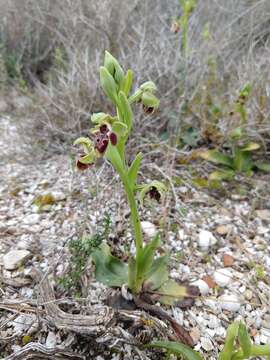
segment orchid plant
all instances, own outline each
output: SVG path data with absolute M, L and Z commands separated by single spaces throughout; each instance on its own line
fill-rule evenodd
M 119 63 L 110 53 L 106 51 L 104 65 L 100 67 L 100 80 L 103 91 L 115 107 L 115 114 L 111 115 L 102 112 L 94 114 L 91 118 L 93 125 L 90 137 L 80 137 L 74 143 L 83 147 L 83 151 L 77 161 L 77 168 L 83 170 L 93 165 L 98 158 L 103 157 L 111 164 L 119 176 L 124 188 L 130 209 L 136 252 L 134 257 L 130 252 L 128 264 L 113 256 L 108 245 L 104 243 L 91 255 L 95 266 L 97 280 L 111 287 L 121 287 L 127 285 L 132 294 L 136 295 L 146 293 L 163 303 L 172 305 L 176 301 L 187 295 L 188 289 L 169 279 L 168 272 L 168 255 L 155 257 L 156 250 L 160 245 L 160 234 L 156 235 L 149 243 L 145 244 L 142 231 L 138 208 L 138 204 L 143 204 L 144 197 L 148 194 L 158 200 L 166 191 L 166 185 L 156 180 L 146 184 L 138 184 L 138 175 L 142 159 L 142 154 L 138 152 L 129 166 L 126 151 L 126 143 L 131 134 L 133 123 L 133 114 L 131 106 L 137 103 L 141 103 L 145 112 L 149 114 L 153 113 L 159 106 L 159 101 L 155 94 L 157 89 L 152 81 L 145 82 L 132 94 L 133 73 L 130 69 L 125 73 Z

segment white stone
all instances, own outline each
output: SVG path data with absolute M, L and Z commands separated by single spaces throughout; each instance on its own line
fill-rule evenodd
M 226 268 L 222 268 L 215 271 L 213 275 L 214 281 L 216 282 L 218 286 L 223 287 L 227 286 L 228 284 L 232 282 L 232 274 L 230 270 Z
M 3 256 L 3 260 L 4 268 L 7 270 L 13 270 L 17 269 L 20 266 L 29 258 L 31 253 L 27 250 L 12 250 Z
M 46 347 L 51 349 L 56 347 L 57 341 L 56 336 L 54 332 L 50 331 L 48 334 L 48 335 L 46 339 Z
M 241 306 L 239 299 L 237 296 L 238 295 L 230 294 L 225 294 L 221 296 L 220 296 L 218 300 L 219 300 L 222 309 L 225 310 L 232 312 L 236 312 L 240 310 L 240 306 Z
M 198 287 L 200 291 L 201 295 L 205 296 L 206 295 L 208 294 L 210 289 L 209 288 L 208 284 L 204 281 L 201 279 L 199 279 L 191 283 L 191 285 Z
M 157 233 L 157 231 L 156 226 L 152 223 L 148 221 L 142 221 L 141 224 L 142 230 L 146 236 L 148 236 L 150 238 L 154 237 Z
M 202 348 L 206 351 L 211 351 L 213 349 L 213 345 L 212 341 L 208 338 L 204 337 L 203 336 L 200 340 Z
M 209 247 L 210 247 L 216 244 L 217 240 L 214 235 L 210 232 L 206 230 L 201 230 L 198 237 L 198 243 L 201 249 L 205 251 L 209 249 Z
M 15 333 L 20 335 L 27 332 L 34 324 L 37 320 L 36 315 L 22 314 L 18 316 L 12 323 L 14 330 Z
M 66 197 L 65 193 L 64 193 L 61 191 L 53 191 L 52 194 L 53 198 L 57 201 L 62 201 L 66 199 Z
M 24 221 L 25 224 L 30 225 L 34 225 L 38 223 L 40 219 L 40 214 L 31 214 L 27 216 L 26 216 L 23 221 Z

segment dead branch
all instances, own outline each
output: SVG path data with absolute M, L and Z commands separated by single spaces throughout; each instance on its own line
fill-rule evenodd
M 7 357 L 2 359 L 3 360 L 26 360 L 31 359 L 35 360 L 39 359 L 64 360 L 81 360 L 85 359 L 85 357 L 81 355 L 80 355 L 70 352 L 63 351 L 62 349 L 56 348 L 50 349 L 38 343 L 29 343 L 20 350 L 18 352 L 14 353 Z

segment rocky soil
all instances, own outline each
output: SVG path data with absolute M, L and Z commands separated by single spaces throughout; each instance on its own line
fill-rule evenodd
M 114 354 L 114 347 L 105 349 L 103 353 L 86 347 L 87 340 L 54 326 L 39 314 L 38 297 L 38 286 L 30 275 L 34 267 L 40 269 L 44 276 L 48 275 L 63 309 L 73 308 L 74 313 L 85 313 L 85 304 L 97 305 L 102 303 L 108 294 L 108 289 L 94 280 L 91 263 L 82 279 L 82 300 L 77 299 L 75 293 L 63 289 L 57 279 L 67 276 L 69 265 L 68 242 L 85 234 L 95 234 L 106 213 L 111 217 L 109 243 L 114 246 L 114 252 L 121 255 L 130 247 L 131 235 L 128 225 L 128 211 L 122 191 L 108 164 L 102 164 L 85 172 L 75 172 L 70 155 L 53 155 L 45 157 L 27 157 L 22 149 L 16 127 L 9 118 L 3 116 L 0 120 L 1 171 L 0 186 L 0 305 L 1 312 L 0 325 L 0 356 L 4 359 L 32 343 L 38 343 L 49 349 L 57 348 L 82 354 L 87 359 L 129 359 L 138 358 L 158 359 L 157 354 L 149 351 L 137 351 L 131 344 L 124 344 Z M 217 359 L 218 350 L 222 347 L 227 327 L 233 320 L 238 319 L 246 323 L 253 340 L 257 344 L 270 343 L 270 196 L 270 176 L 255 174 L 251 179 L 238 179 L 231 184 L 226 185 L 226 191 L 193 188 L 188 182 L 174 186 L 175 198 L 171 198 L 171 208 L 165 211 L 163 206 L 150 205 L 142 212 L 144 232 L 146 239 L 158 230 L 163 233 L 163 249 L 171 254 L 171 276 L 179 281 L 191 283 L 199 287 L 201 294 L 196 300 L 193 306 L 187 309 L 168 309 L 180 325 L 189 331 L 196 344 L 195 349 L 200 350 L 206 359 Z M 22 308 L 19 304 L 28 304 L 29 308 Z M 165 213 L 167 217 L 166 226 L 164 219 Z

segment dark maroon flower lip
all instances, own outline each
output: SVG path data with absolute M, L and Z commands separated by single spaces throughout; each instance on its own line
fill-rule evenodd
M 117 135 L 109 130 L 109 129 L 106 124 L 102 125 L 101 125 L 99 129 L 99 132 L 95 133 L 94 140 L 94 146 L 97 151 L 102 154 L 106 151 L 109 142 L 110 140 L 111 144 L 115 146 L 117 143 Z
M 161 196 L 160 192 L 158 191 L 156 187 L 153 186 L 149 191 L 148 194 L 152 200 L 153 199 L 156 200 L 158 202 L 160 202 Z
M 154 107 L 149 107 L 143 104 L 143 109 L 146 114 L 154 114 L 152 113 L 156 110 L 155 109 Z

